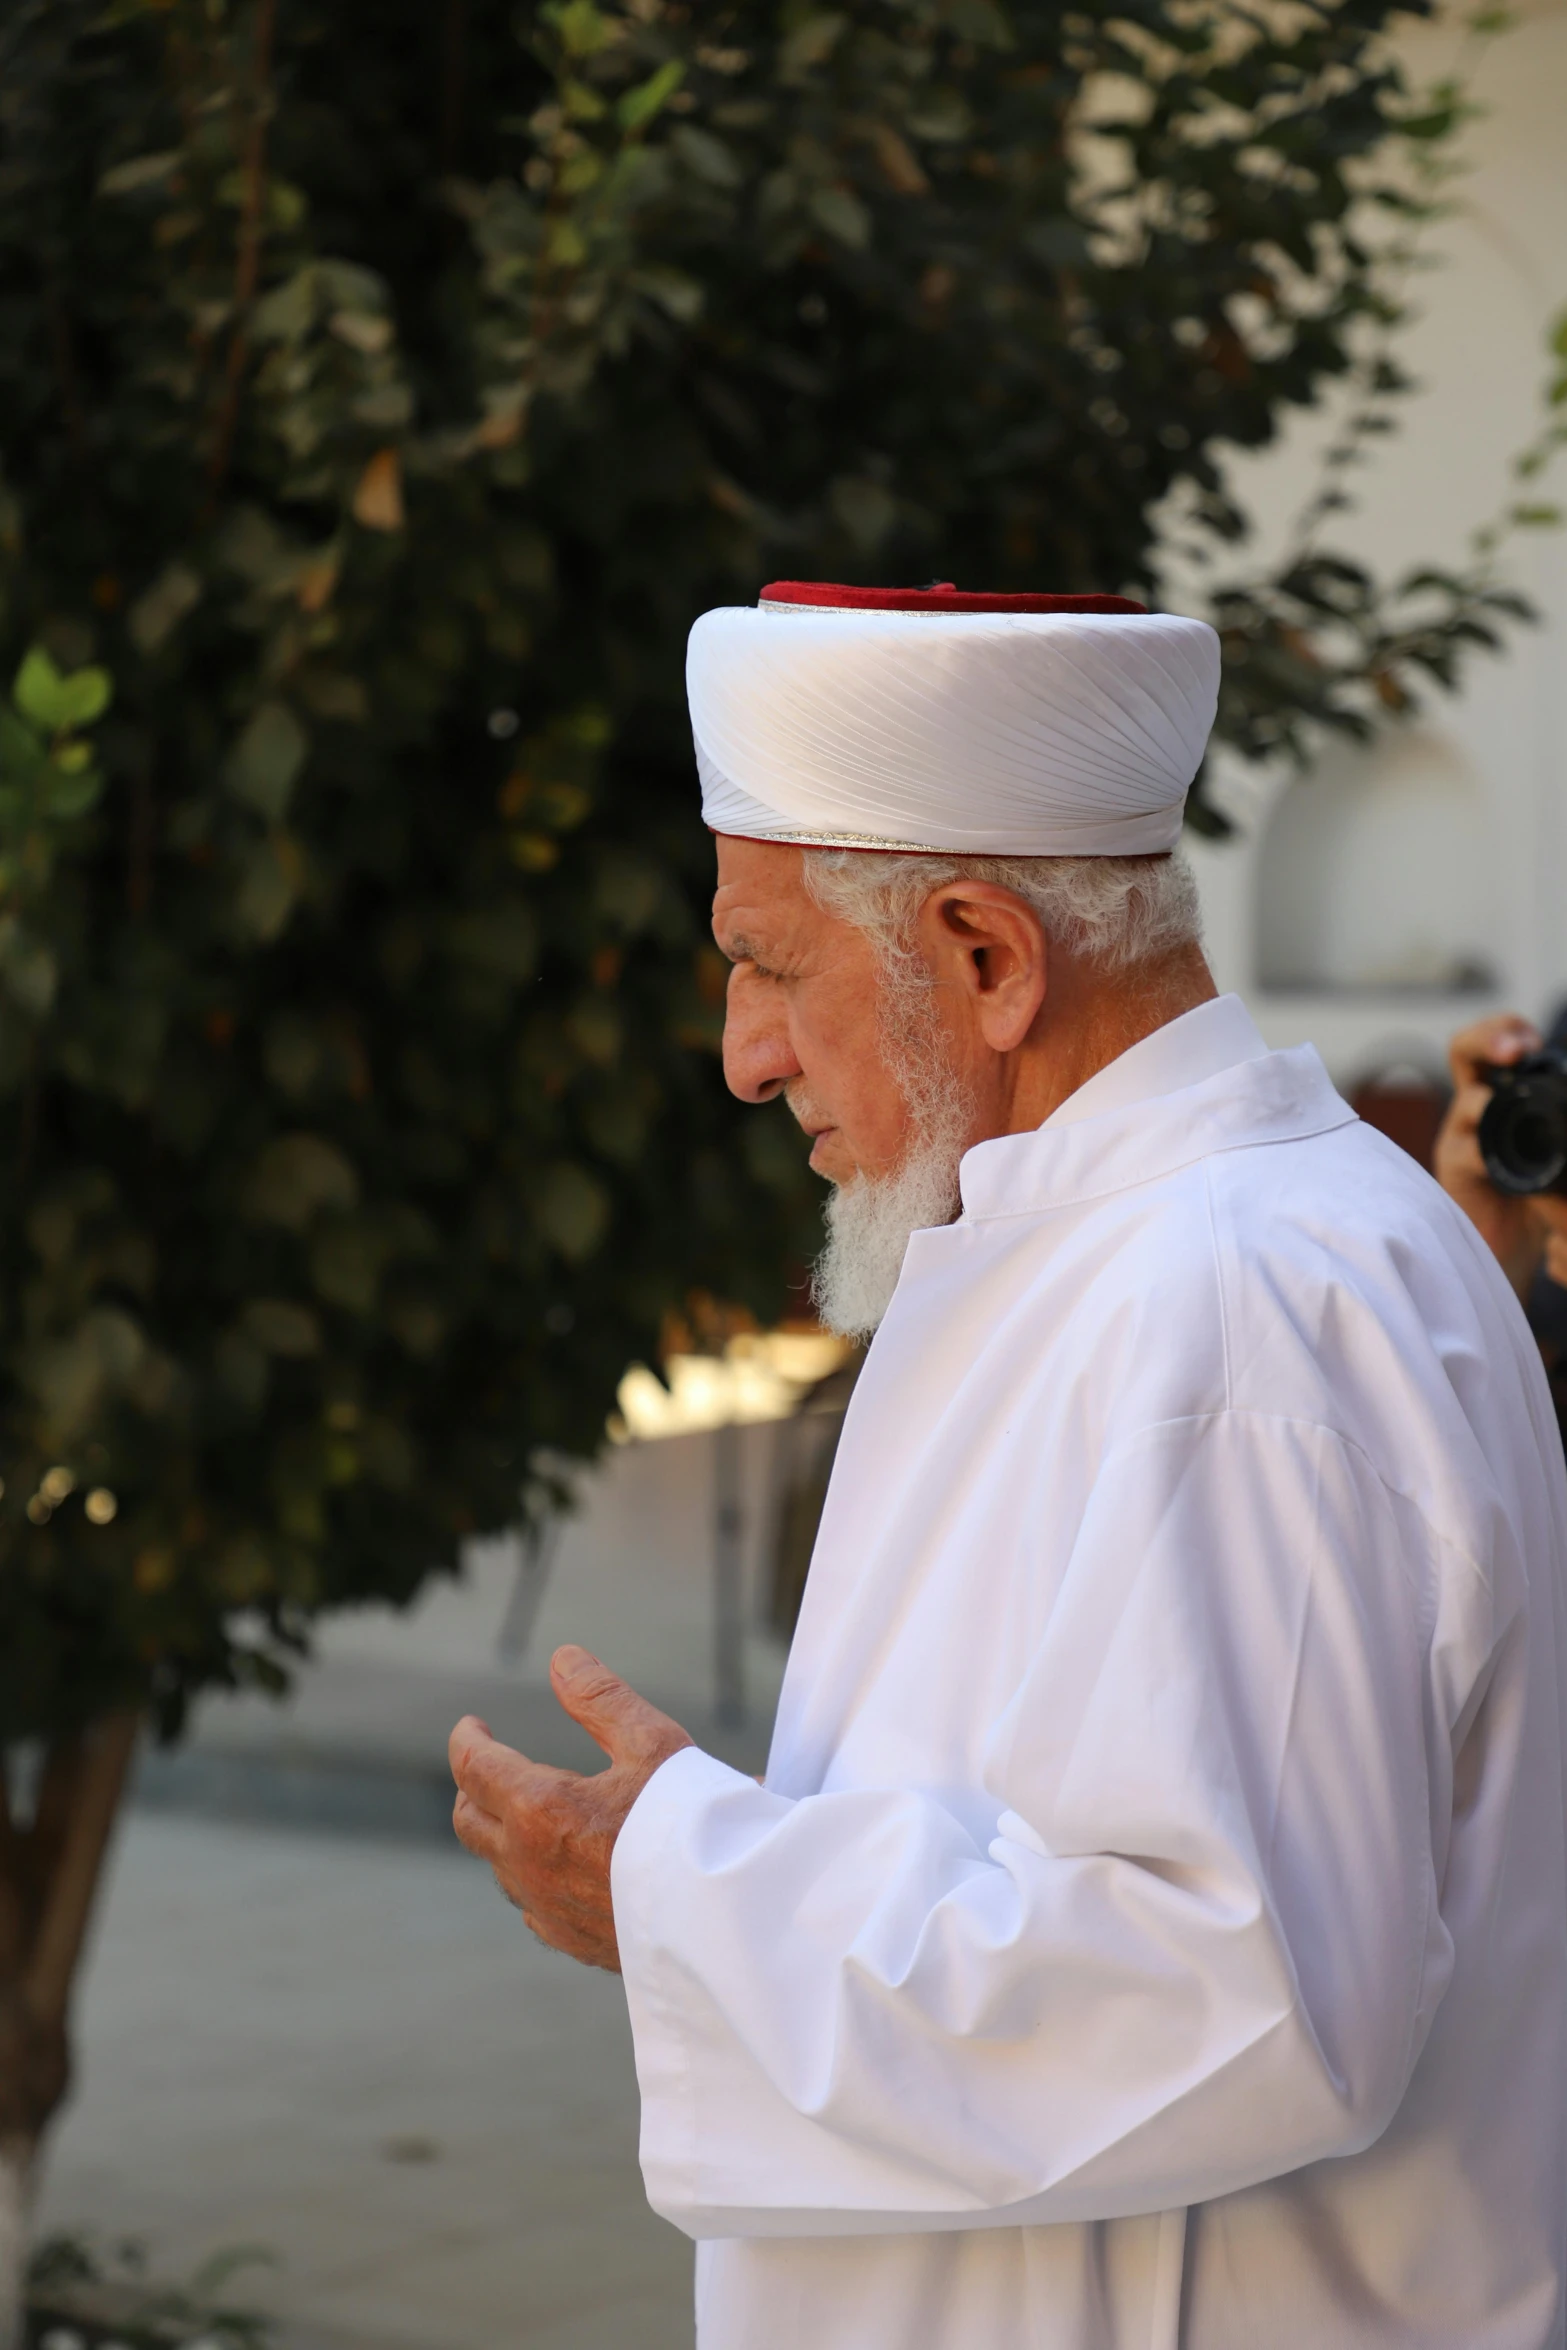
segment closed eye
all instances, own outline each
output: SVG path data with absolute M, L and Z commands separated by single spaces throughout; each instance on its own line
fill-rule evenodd
M 785 975 L 766 963 L 751 942 L 743 937 L 734 937 L 720 949 L 734 967 L 746 966 L 757 975 L 768 980 L 779 980 Z

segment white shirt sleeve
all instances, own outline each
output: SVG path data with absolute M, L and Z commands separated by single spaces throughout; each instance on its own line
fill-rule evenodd
M 985 1743 L 981 1778 L 997 1828 L 979 1841 L 937 1788 L 888 1783 L 785 1799 L 691 1748 L 662 1766 L 627 1819 L 613 1857 L 613 1894 L 643 2101 L 642 2162 L 653 2207 L 695 2236 L 862 2233 L 1104 2218 L 1183 2206 L 1373 2142 L 1397 2110 L 1451 1965 L 1437 1892 L 1451 1803 L 1452 1732 L 1499 1638 L 1486 1585 L 1343 1438 L 1312 1424 L 1232 1412 L 1151 1429 L 1104 1463 L 1039 1643 Z M 951 1654 L 931 1657 L 932 1681 L 965 1669 Z

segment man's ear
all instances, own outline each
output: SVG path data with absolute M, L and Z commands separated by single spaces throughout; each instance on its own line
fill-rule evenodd
M 1028 1036 L 1046 996 L 1048 981 L 1048 941 L 1039 915 L 1022 898 L 998 885 L 975 880 L 957 880 L 934 891 L 920 912 L 921 939 L 940 983 L 963 991 L 985 1043 L 999 1054 L 1016 1050 Z

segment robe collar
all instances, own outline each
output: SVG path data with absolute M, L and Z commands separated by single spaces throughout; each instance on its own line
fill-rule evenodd
M 1089 1201 L 1166 1176 L 1217 1152 L 1304 1138 L 1354 1121 L 1355 1114 L 1336 1092 L 1313 1046 L 1270 1052 L 1239 998 L 1229 994 L 1198 1006 L 1144 1038 L 1084 1083 L 1039 1129 L 982 1142 L 966 1153 L 959 1171 L 965 1223 Z

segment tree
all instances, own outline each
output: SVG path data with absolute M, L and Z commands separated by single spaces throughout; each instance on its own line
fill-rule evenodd
M 734 1120 L 713 1060 L 724 974 L 703 936 L 707 876 L 680 687 L 683 633 L 705 604 L 751 597 L 771 571 L 1081 589 L 1153 584 L 1161 504 L 1182 489 L 1198 528 L 1234 535 L 1218 447 L 1257 444 L 1345 367 L 1381 297 L 1364 211 L 1412 204 L 1400 154 L 1449 136 L 1455 117 L 1416 110 L 1381 45 L 1391 5 L 1308 0 L 1254 18 L 1214 0 L 1133 0 L 1113 16 L 1021 0 L 876 0 L 847 14 L 802 5 L 372 0 L 13 0 L 0 31 L 0 661 L 14 683 L 0 750 L 0 1739 L 24 1758 L 0 1832 L 0 2169 L 15 2207 L 65 2078 L 68 1987 L 138 1719 L 172 1735 L 201 1687 L 281 1683 L 321 1608 L 413 1593 L 469 1534 L 552 1504 L 539 1455 L 592 1453 L 620 1372 L 694 1289 L 775 1313 L 815 1212 L 786 1113 Z M 1324 698 L 1319 677 L 1258 662 L 1226 722 L 1239 740 Z

